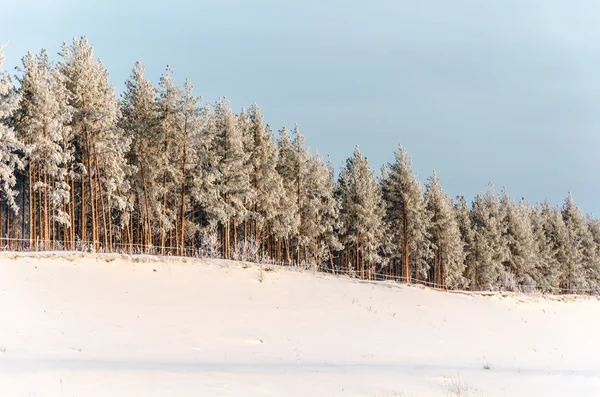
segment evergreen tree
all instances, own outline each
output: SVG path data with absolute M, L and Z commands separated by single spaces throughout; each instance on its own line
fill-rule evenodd
M 224 97 L 215 103 L 213 128 L 214 132 L 213 150 L 217 151 L 219 159 L 218 167 L 220 172 L 217 182 L 222 206 L 217 214 L 223 226 L 223 254 L 225 258 L 231 258 L 231 247 L 237 246 L 237 227 L 239 223 L 245 220 L 248 213 L 247 205 L 251 201 L 252 195 L 250 180 L 250 169 L 248 169 L 248 154 L 244 149 L 244 137 L 238 123 L 238 118 L 232 111 L 229 103 Z
M 265 239 L 267 234 L 273 229 L 273 222 L 277 215 L 279 205 L 284 194 L 282 178 L 277 171 L 278 155 L 277 147 L 275 146 L 271 132 L 264 123 L 263 117 L 257 104 L 254 102 L 249 112 L 250 125 L 248 129 L 250 148 L 252 154 L 249 158 L 251 163 L 251 184 L 254 198 L 252 209 L 254 223 L 253 228 L 254 240 L 262 243 Z
M 295 235 L 296 241 L 296 254 L 294 259 L 297 264 L 300 260 L 300 235 L 301 213 L 301 202 L 302 172 L 306 170 L 305 164 L 309 157 L 308 153 L 304 148 L 304 139 L 297 127 L 294 131 L 294 139 L 290 138 L 288 129 L 284 127 L 279 131 L 280 135 L 277 143 L 279 155 L 277 167 L 277 171 L 281 176 L 284 189 L 284 195 L 282 201 L 285 205 L 281 214 L 279 223 L 286 232 L 284 238 L 285 257 L 289 264 L 292 260 L 292 246 L 291 237 Z
M 186 235 L 186 223 L 187 213 L 190 207 L 187 201 L 189 200 L 188 193 L 194 184 L 193 181 L 194 175 L 190 172 L 195 164 L 202 160 L 199 156 L 203 151 L 198 152 L 197 137 L 200 133 L 206 118 L 202 108 L 198 107 L 201 98 L 193 95 L 193 87 L 187 78 L 180 92 L 181 96 L 178 99 L 177 105 L 178 113 L 176 130 L 181 149 L 180 161 L 178 165 L 180 171 L 179 212 L 178 235 L 176 239 L 176 244 L 180 255 L 185 254 L 185 242 L 189 237 L 194 235 L 194 228 L 187 228 L 192 231 Z
M 561 286 L 567 292 L 571 293 L 581 289 L 587 288 L 586 272 L 588 274 L 588 268 L 593 261 L 593 238 L 590 232 L 586 221 L 580 210 L 575 204 L 572 196 L 570 192 L 562 207 L 562 216 L 566 229 L 566 241 L 564 245 L 564 259 L 562 262 L 562 269 Z
M 526 201 L 522 200 L 517 204 L 509 198 L 505 188 L 503 189 L 501 201 L 501 212 L 503 215 L 503 221 L 504 239 L 508 249 L 508 257 L 504 264 L 504 278 L 505 282 L 503 288 L 514 290 L 518 289 L 528 291 L 532 291 L 535 285 L 535 280 L 536 246 L 530 214 L 530 209 L 529 205 Z
M 331 247 L 336 249 L 340 246 L 333 232 L 333 228 L 337 221 L 338 213 L 338 206 L 333 194 L 333 176 L 330 164 L 324 163 L 320 155 L 316 153 L 308 158 L 304 168 L 301 185 L 302 202 L 299 232 L 304 253 L 303 256 L 305 261 L 319 266 L 328 258 L 332 264 L 332 256 Z
M 587 255 L 588 261 L 586 264 L 586 273 L 587 287 L 590 293 L 597 294 L 600 290 L 600 220 L 596 219 L 589 214 L 586 219 L 592 240 L 590 241 L 588 246 L 589 252 Z
M 456 219 L 465 256 L 463 276 L 465 277 L 466 286 L 468 286 L 469 282 L 474 279 L 475 259 L 475 253 L 473 250 L 474 234 L 471 223 L 470 210 L 464 196 L 457 196 L 453 206 Z
M 555 228 L 553 225 L 553 217 L 556 212 L 552 209 L 546 200 L 544 203 L 536 207 L 530 212 L 530 216 L 534 241 L 534 249 L 535 269 L 533 273 L 535 277 L 535 284 L 536 288 L 543 292 L 551 293 L 557 291 L 559 286 L 560 265 L 557 258 L 558 252 L 558 247 L 556 239 Z M 558 217 L 562 224 L 562 228 L 564 231 L 564 223 L 562 223 L 562 218 Z
M 13 212 L 17 213 L 19 209 L 15 200 L 17 193 L 14 189 L 16 182 L 15 169 L 24 167 L 16 151 L 23 149 L 23 145 L 18 141 L 14 131 L 8 120 L 16 109 L 19 101 L 19 97 L 14 90 L 11 78 L 2 68 L 4 59 L 3 50 L 4 45 L 0 43 L 0 187 L 0 191 L 3 195 L 0 200 L 5 200 L 8 206 Z
M 154 236 L 161 227 L 160 217 L 161 211 L 161 191 L 156 188 L 160 186 L 161 166 L 160 161 L 162 144 L 159 133 L 158 124 L 158 106 L 156 100 L 156 89 L 151 82 L 144 77 L 144 66 L 137 61 L 132 71 L 130 78 L 125 82 L 126 88 L 121 100 L 121 117 L 118 125 L 129 135 L 132 142 L 131 148 L 127 158 L 133 172 L 130 177 L 134 199 L 136 216 L 131 219 L 132 223 L 130 230 L 135 228 L 136 236 L 129 239 L 131 243 L 135 242 L 144 246 L 150 246 L 154 244 Z
M 459 288 L 465 286 L 465 280 L 463 276 L 465 255 L 457 218 L 450 199 L 442 190 L 435 171 L 429 179 L 425 193 L 425 205 L 429 228 L 428 233 L 429 241 L 432 253 L 433 282 L 435 286 L 455 288 Z
M 338 191 L 337 195 L 341 204 L 340 215 L 342 241 L 344 245 L 345 259 L 348 268 L 355 269 L 361 278 L 367 277 L 372 278 L 377 264 L 381 263 L 382 259 L 379 255 L 379 250 L 384 232 L 383 221 L 383 211 L 381 191 L 368 164 L 367 158 L 362 156 L 357 146 L 352 157 L 348 158 L 345 166 L 341 171 L 338 183 Z
M 86 242 L 89 230 L 93 246 L 102 241 L 105 247 L 111 247 L 114 238 L 120 237 L 121 231 L 127 226 L 130 208 L 128 198 L 129 183 L 127 178 L 129 171 L 126 158 L 130 145 L 130 140 L 118 126 L 119 108 L 115 96 L 114 88 L 108 81 L 108 73 L 100 61 L 94 61 L 93 50 L 89 45 L 86 38 L 82 36 L 80 40 L 74 39 L 71 45 L 64 44 L 61 54 L 63 60 L 59 65 L 69 96 L 69 105 L 74 109 L 69 125 L 73 134 L 74 160 L 77 164 L 76 170 L 80 193 L 78 211 L 81 240 Z
M 157 128 L 160 141 L 160 158 L 159 162 L 162 175 L 160 177 L 162 206 L 160 224 L 160 245 L 162 254 L 168 248 L 170 253 L 174 251 L 175 238 L 178 234 L 176 230 L 177 220 L 177 203 L 178 197 L 176 192 L 181 184 L 182 177 L 179 165 L 182 160 L 182 143 L 180 139 L 179 122 L 179 101 L 182 95 L 181 88 L 176 85 L 173 79 L 173 70 L 168 66 L 159 79 L 157 100 L 158 118 Z
M 25 144 L 24 156 L 29 184 L 28 200 L 29 204 L 29 235 L 31 244 L 39 237 L 48 247 L 51 239 L 55 241 L 61 239 L 58 234 L 62 231 L 63 242 L 68 243 L 72 238 L 70 231 L 70 187 L 67 180 L 73 152 L 70 131 L 67 125 L 71 116 L 71 110 L 67 103 L 68 98 L 66 89 L 57 70 L 51 67 L 46 53 L 43 49 L 39 55 L 28 54 L 22 59 L 23 67 L 23 76 L 19 79 L 21 86 L 21 99 L 15 125 L 19 139 Z
M 496 289 L 508 284 L 507 280 L 500 278 L 505 275 L 503 268 L 503 264 L 508 258 L 507 246 L 503 238 L 505 234 L 500 205 L 499 201 L 495 194 L 493 185 L 489 182 L 487 191 L 484 195 L 478 194 L 475 198 L 471 212 L 471 222 L 473 230 L 473 239 L 469 255 L 468 270 L 471 287 L 478 289 Z
M 382 179 L 382 187 L 383 195 L 386 205 L 386 220 L 395 245 L 392 255 L 392 259 L 396 258 L 400 259 L 401 267 L 394 269 L 395 275 L 401 276 L 405 282 L 410 282 L 412 277 L 419 279 L 425 278 L 427 273 L 427 260 L 429 256 L 426 243 L 426 230 L 427 226 L 425 217 L 423 196 L 421 187 L 411 168 L 411 159 L 406 150 L 400 146 L 398 150 L 394 152 L 395 159 L 394 163 L 388 164 L 389 172 L 386 177 Z

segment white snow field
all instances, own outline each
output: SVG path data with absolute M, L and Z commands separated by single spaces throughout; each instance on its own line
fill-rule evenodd
M 448 293 L 413 287 L 361 283 L 345 278 L 279 269 L 263 273 L 263 282 L 257 267 L 236 262 L 85 254 L 26 254 L 0 253 L 0 396 L 50 397 L 261 396 L 600 396 L 600 301 L 596 298 L 556 298 Z

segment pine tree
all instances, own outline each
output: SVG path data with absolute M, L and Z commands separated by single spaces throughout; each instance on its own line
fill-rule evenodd
M 93 50 L 89 45 L 86 38 L 82 36 L 81 40 L 74 39 L 71 45 L 64 44 L 61 53 L 63 60 L 59 65 L 69 94 L 69 104 L 73 109 L 73 114 L 69 125 L 73 133 L 74 157 L 76 173 L 73 178 L 79 180 L 79 208 L 78 208 L 80 239 L 85 242 L 90 231 L 92 246 L 102 242 L 105 247 L 111 247 L 114 239 L 118 239 L 129 220 L 128 215 L 130 208 L 128 199 L 129 181 L 127 177 L 130 171 L 125 156 L 129 152 L 130 140 L 118 126 L 119 108 L 115 96 L 114 88 L 108 81 L 108 73 L 100 61 L 94 61 Z
M 296 241 L 296 264 L 301 264 L 301 259 L 302 249 L 312 241 L 311 233 L 307 231 L 307 227 L 301 227 L 306 224 L 307 220 L 303 218 L 303 214 L 311 216 L 305 213 L 309 212 L 306 207 L 310 206 L 307 201 L 308 199 L 307 187 L 309 170 L 310 154 L 308 150 L 305 146 L 305 137 L 301 132 L 298 124 L 296 124 L 292 132 L 293 138 L 291 143 L 293 152 L 294 160 L 292 160 L 294 175 L 293 189 L 295 190 L 298 213 L 297 214 L 298 233 Z M 307 260 L 305 252 L 304 260 Z
M 475 259 L 475 253 L 473 249 L 474 238 L 474 234 L 471 222 L 470 211 L 464 196 L 457 196 L 453 206 L 456 219 L 465 256 L 463 276 L 465 277 L 465 287 L 469 287 L 469 282 L 474 279 Z
M 251 183 L 254 199 L 251 206 L 253 223 L 252 231 L 254 240 L 262 244 L 273 228 L 273 223 L 278 211 L 278 207 L 284 194 L 282 178 L 277 171 L 278 153 L 270 131 L 264 123 L 263 117 L 257 104 L 253 103 L 249 113 L 250 124 L 248 130 L 250 151 L 252 154 L 249 158 L 251 170 Z
M 246 168 L 249 164 L 247 158 L 249 154 L 244 151 L 244 137 L 239 126 L 238 118 L 231 109 L 230 104 L 224 97 L 215 103 L 213 128 L 215 129 L 213 147 L 218 152 L 220 176 L 217 181 L 222 207 L 217 214 L 223 226 L 223 254 L 225 258 L 231 258 L 231 248 L 237 246 L 237 226 L 246 219 L 248 212 L 247 204 L 251 201 L 252 193 L 250 181 L 250 170 Z
M 312 164 L 314 165 L 309 180 L 314 181 L 317 212 L 315 220 L 319 234 L 316 244 L 317 248 L 317 263 L 323 263 L 329 260 L 329 268 L 334 271 L 334 252 L 340 251 L 343 247 L 338 237 L 340 208 L 339 202 L 335 198 L 335 185 L 333 165 L 330 160 L 325 163 L 317 152 L 313 157 Z M 380 205 L 382 211 L 383 209 L 383 204 L 380 199 Z M 386 262 L 382 258 L 381 263 Z
M 597 295 L 600 290 L 600 220 L 596 219 L 589 214 L 586 219 L 592 240 L 590 242 L 589 248 L 589 253 L 587 254 L 588 260 L 586 264 L 586 277 L 588 292 Z
M 593 238 L 590 232 L 586 221 L 580 210 L 575 204 L 572 196 L 570 192 L 562 207 L 562 216 L 566 229 L 566 243 L 564 247 L 564 261 L 562 261 L 562 287 L 568 294 L 587 287 L 586 278 L 587 267 L 593 262 L 592 255 Z
M 206 104 L 201 111 L 201 127 L 198 133 L 192 135 L 192 149 L 195 157 L 191 164 L 189 173 L 191 177 L 190 195 L 193 201 L 193 218 L 198 241 L 209 240 L 216 238 L 218 234 L 216 230 L 222 220 L 226 218 L 224 212 L 224 202 L 219 191 L 221 152 L 215 148 L 218 135 L 215 126 L 215 117 L 211 114 L 209 104 Z
M 68 94 L 59 72 L 51 66 L 46 53 L 43 49 L 39 55 L 27 54 L 22 60 L 24 73 L 20 79 L 22 96 L 16 129 L 20 140 L 25 143 L 24 160 L 26 164 L 29 183 L 29 229 L 30 245 L 38 237 L 49 247 L 50 241 L 60 240 L 59 234 L 62 230 L 63 240 L 68 247 L 72 239 L 70 213 L 70 186 L 68 182 L 69 170 L 72 166 L 73 151 L 71 134 L 68 125 L 72 112 L 68 104 Z
M 517 204 L 512 201 L 504 188 L 500 202 L 503 219 L 504 240 L 508 250 L 508 257 L 504 264 L 504 278 L 505 282 L 502 288 L 513 290 L 519 289 L 529 292 L 533 290 L 535 283 L 536 246 L 531 221 L 529 204 L 526 201 L 522 200 Z
M 468 273 L 471 279 L 470 283 L 472 288 L 493 290 L 507 284 L 506 280 L 501 279 L 503 272 L 503 264 L 508 258 L 507 246 L 503 238 L 505 234 L 500 205 L 491 182 L 485 195 L 478 194 L 475 198 L 471 212 L 471 222 L 473 229 L 473 240 L 469 256 Z
M 187 203 L 188 198 L 187 194 L 194 184 L 192 180 L 194 176 L 190 172 L 194 164 L 200 161 L 199 154 L 203 152 L 196 152 L 197 147 L 195 138 L 201 131 L 203 123 L 205 122 L 206 116 L 198 106 L 201 98 L 193 95 L 193 87 L 190 82 L 186 78 L 181 91 L 181 96 L 178 100 L 178 111 L 177 125 L 178 139 L 182 148 L 180 167 L 180 181 L 181 179 L 179 204 L 180 206 L 177 245 L 179 254 L 184 256 L 186 236 L 185 229 L 187 213 L 189 206 Z M 194 235 L 193 229 L 189 229 L 193 232 L 188 234 Z
M 0 44 L 0 191 L 3 195 L 0 199 L 6 201 L 8 208 L 16 214 L 19 209 L 15 200 L 17 193 L 14 189 L 16 182 L 15 169 L 23 169 L 23 164 L 16 151 L 23 149 L 23 145 L 18 141 L 14 131 L 8 120 L 16 109 L 19 101 L 19 96 L 14 90 L 10 76 L 2 68 L 4 59 L 3 52 L 4 45 Z
M 345 258 L 348 268 L 356 270 L 361 278 L 367 277 L 372 278 L 375 272 L 375 266 L 383 261 L 379 254 L 379 250 L 384 232 L 383 221 L 383 209 L 381 191 L 368 164 L 367 158 L 362 156 L 357 145 L 353 156 L 346 160 L 346 164 L 340 173 L 337 196 L 341 204 L 340 215 L 342 242 L 344 246 Z
M 562 218 L 555 210 L 550 207 L 549 203 L 546 201 L 529 212 L 534 236 L 535 268 L 534 274 L 536 288 L 542 292 L 551 293 L 557 292 L 559 288 L 560 265 L 558 258 L 561 230 L 565 230 Z M 555 214 L 557 216 L 560 226 L 554 222 Z
M 429 179 L 430 183 L 426 184 L 425 199 L 425 205 L 429 226 L 428 235 L 432 254 L 433 282 L 435 286 L 442 287 L 459 288 L 465 286 L 465 280 L 463 276 L 465 255 L 460 231 L 455 212 L 450 199 L 442 190 L 435 171 Z
M 277 143 L 279 155 L 277 167 L 277 171 L 281 176 L 284 189 L 284 194 L 282 198 L 282 203 L 285 207 L 281 208 L 278 224 L 281 231 L 284 243 L 285 256 L 288 263 L 292 262 L 292 236 L 296 237 L 296 249 L 295 262 L 299 263 L 300 249 L 301 201 L 302 173 L 306 168 L 304 166 L 308 158 L 308 153 L 303 147 L 304 143 L 303 138 L 298 129 L 294 131 L 294 140 L 290 138 L 288 129 L 284 127 L 279 131 L 280 135 Z
M 423 196 L 421 187 L 411 168 L 412 161 L 406 150 L 400 146 L 398 150 L 394 152 L 395 159 L 394 163 L 388 164 L 389 173 L 382 181 L 382 189 L 387 211 L 386 216 L 386 222 L 392 235 L 395 246 L 392 258 L 400 258 L 401 269 L 395 269 L 395 275 L 402 276 L 404 281 L 410 283 L 412 277 L 419 279 L 425 278 L 427 270 L 427 260 L 429 256 L 426 243 L 426 230 L 427 226 L 425 217 Z
M 158 111 L 158 123 L 157 127 L 159 131 L 161 153 L 160 168 L 162 174 L 160 184 L 162 185 L 161 194 L 162 207 L 161 212 L 160 243 L 162 255 L 166 252 L 174 252 L 174 245 L 177 234 L 175 229 L 177 222 L 177 198 L 176 190 L 181 184 L 181 177 L 179 165 L 181 160 L 181 143 L 179 139 L 178 122 L 179 105 L 178 101 L 181 96 L 181 89 L 173 82 L 173 70 L 168 66 L 159 79 L 157 103 Z
M 161 168 L 159 160 L 161 159 L 161 143 L 158 126 L 158 106 L 156 100 L 156 90 L 152 83 L 144 77 L 144 66 L 137 61 L 132 71 L 130 78 L 125 82 L 126 88 L 121 100 L 121 118 L 118 125 L 130 136 L 132 142 L 131 149 L 127 157 L 133 171 L 130 178 L 135 207 L 135 215 L 131 220 L 129 231 L 132 235 L 128 239 L 131 245 L 136 242 L 146 248 L 154 244 L 154 234 L 160 229 L 161 199 L 161 193 L 157 188 L 160 184 Z

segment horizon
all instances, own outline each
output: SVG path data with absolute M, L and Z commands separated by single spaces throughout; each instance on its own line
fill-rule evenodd
M 102 6 L 80 5 L 78 18 L 56 15 L 74 5 L 69 0 L 50 6 L 28 1 L 0 15 L 0 41 L 7 41 L 4 70 L 12 74 L 27 50 L 37 54 L 44 47 L 55 61 L 62 42 L 85 35 L 108 72 L 119 96 L 136 60 L 145 64 L 148 78 L 155 84 L 167 64 L 172 66 L 177 84 L 189 77 L 196 94 L 211 102 L 226 95 L 236 112 L 256 101 L 275 134 L 282 127 L 298 123 L 309 147 L 331 157 L 336 173 L 357 144 L 377 176 L 381 165 L 393 160 L 393 151 L 401 144 L 413 157 L 413 169 L 423 185 L 435 168 L 442 186 L 451 197 L 463 195 L 469 202 L 492 181 L 498 194 L 504 185 L 515 202 L 524 197 L 533 204 L 548 199 L 552 206 L 561 205 L 570 191 L 584 213 L 599 214 L 600 208 L 595 199 L 600 188 L 590 182 L 599 168 L 594 160 L 600 141 L 595 132 L 600 123 L 596 108 L 600 74 L 591 67 L 598 59 L 592 44 L 600 35 L 588 11 L 551 2 L 538 15 L 535 8 L 520 7 L 516 16 L 517 2 L 492 6 L 466 2 L 480 19 L 475 21 L 438 2 L 435 12 L 419 5 L 403 6 L 381 0 L 363 10 L 335 7 L 338 2 L 281 5 L 268 0 L 250 5 L 239 1 L 187 5 L 185 1 L 174 2 L 169 10 L 181 18 L 181 30 L 168 28 L 176 22 L 169 19 L 162 35 L 152 29 L 160 11 L 149 9 L 160 3 L 151 1 L 140 18 L 127 2 L 109 2 Z M 131 21 L 115 32 L 105 27 L 111 17 Z M 190 32 L 188 26 L 198 14 L 205 23 Z M 362 22 L 360 33 L 343 23 Z M 330 26 L 328 16 L 340 17 L 342 23 Z M 25 16 L 33 18 L 26 30 L 21 22 Z M 238 5 L 227 20 L 227 5 Z M 249 14 L 265 25 L 250 24 Z M 50 29 L 44 23 L 60 21 Z M 219 27 L 221 35 L 209 36 Z M 371 19 L 382 22 L 373 26 Z

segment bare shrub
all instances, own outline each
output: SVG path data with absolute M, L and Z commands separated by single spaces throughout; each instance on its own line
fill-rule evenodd
M 204 233 L 201 238 L 200 256 L 210 258 L 221 258 L 221 246 L 218 234 L 215 227 Z

